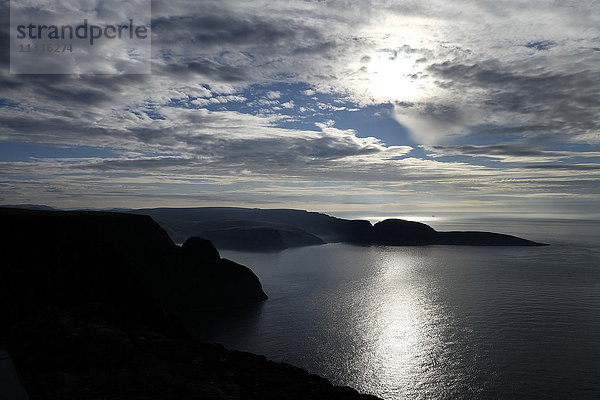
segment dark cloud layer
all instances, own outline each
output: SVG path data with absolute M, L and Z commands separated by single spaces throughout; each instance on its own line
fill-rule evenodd
M 513 132 L 518 131 L 536 136 L 583 135 L 600 131 L 600 120 L 596 111 L 600 108 L 600 99 L 597 86 L 593 82 L 600 82 L 600 70 L 587 70 L 584 66 L 578 66 L 575 60 L 572 65 L 567 64 L 562 66 L 561 71 L 545 71 L 543 67 L 531 68 L 520 72 L 518 67 L 505 65 L 495 60 L 489 60 L 485 62 L 470 65 L 448 62 L 430 65 L 428 71 L 441 79 L 452 81 L 459 89 L 483 89 L 487 95 L 484 100 L 485 108 L 492 113 L 510 113 L 521 119 L 521 123 L 511 128 Z
M 435 157 L 448 156 L 473 156 L 493 158 L 499 159 L 505 161 L 519 162 L 528 161 L 549 161 L 581 157 L 592 157 L 596 158 L 600 157 L 600 152 L 579 151 L 539 150 L 534 143 L 510 143 L 508 144 L 486 145 L 436 146 L 424 146 L 422 147 Z

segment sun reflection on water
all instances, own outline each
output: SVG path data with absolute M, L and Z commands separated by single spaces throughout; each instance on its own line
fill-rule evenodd
M 257 314 L 228 325 L 214 340 L 234 348 L 264 354 L 276 361 L 285 361 L 326 377 L 337 385 L 347 385 L 387 400 L 426 399 L 548 398 L 547 394 L 580 394 L 582 399 L 592 391 L 600 392 L 597 377 L 597 338 L 599 334 L 598 265 L 578 248 L 565 248 L 558 245 L 548 248 L 463 248 L 444 246 L 409 247 L 364 247 L 330 243 L 325 246 L 296 249 L 277 255 L 233 254 L 246 264 L 254 265 L 270 297 Z
M 451 315 L 435 301 L 437 288 L 435 283 L 424 278 L 424 257 L 415 257 L 414 251 L 401 252 L 397 251 L 383 252 L 376 274 L 375 290 L 363 299 L 366 303 L 361 308 L 364 312 L 360 329 L 357 333 L 363 335 L 364 341 L 371 344 L 371 351 L 358 353 L 364 358 L 359 361 L 363 367 L 355 378 L 359 387 L 364 388 L 385 398 L 423 398 L 440 394 L 440 387 L 432 387 L 432 382 L 439 381 L 441 387 L 448 384 L 446 375 L 450 367 L 444 356 L 446 343 L 442 329 L 450 323 Z

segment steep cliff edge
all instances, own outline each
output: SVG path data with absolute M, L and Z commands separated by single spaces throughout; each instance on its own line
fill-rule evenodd
M 221 258 L 211 243 L 199 247 L 194 239 L 183 248 L 174 244 L 163 229 L 148 216 L 99 212 L 70 212 L 19 210 L 2 208 L 0 212 L 2 227 L 0 234 L 0 245 L 3 261 L 0 271 L 0 330 L 45 306 L 51 306 L 69 310 L 90 303 L 100 303 L 114 310 L 115 322 L 121 325 L 142 325 L 165 332 L 182 331 L 181 316 L 188 308 L 211 310 L 262 301 L 267 298 L 257 277 L 248 268 Z

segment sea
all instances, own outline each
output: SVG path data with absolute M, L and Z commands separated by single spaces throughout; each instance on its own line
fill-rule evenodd
M 269 298 L 259 305 L 223 319 L 210 330 L 197 333 L 201 339 L 221 343 L 229 348 L 266 355 L 270 359 L 295 365 L 327 378 L 335 384 L 351 386 L 361 392 L 376 395 L 384 399 L 600 399 L 600 221 L 566 220 L 496 220 L 444 221 L 430 224 L 439 230 L 479 230 L 506 233 L 549 244 L 544 247 L 421 246 L 415 247 L 361 246 L 338 243 L 291 249 L 276 253 L 221 252 L 222 256 L 248 266 L 258 275 Z

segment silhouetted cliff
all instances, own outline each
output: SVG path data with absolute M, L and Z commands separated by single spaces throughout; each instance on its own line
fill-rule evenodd
M 0 329 L 23 318 L 43 306 L 53 306 L 69 310 L 90 303 L 99 303 L 114 310 L 113 315 L 119 325 L 142 325 L 162 331 L 181 331 L 181 315 L 191 310 L 211 310 L 256 302 L 266 299 L 258 278 L 246 267 L 220 258 L 216 249 L 209 243 L 192 240 L 182 248 L 174 244 L 163 229 L 148 216 L 115 213 L 38 211 L 0 208 L 2 265 L 0 269 Z

